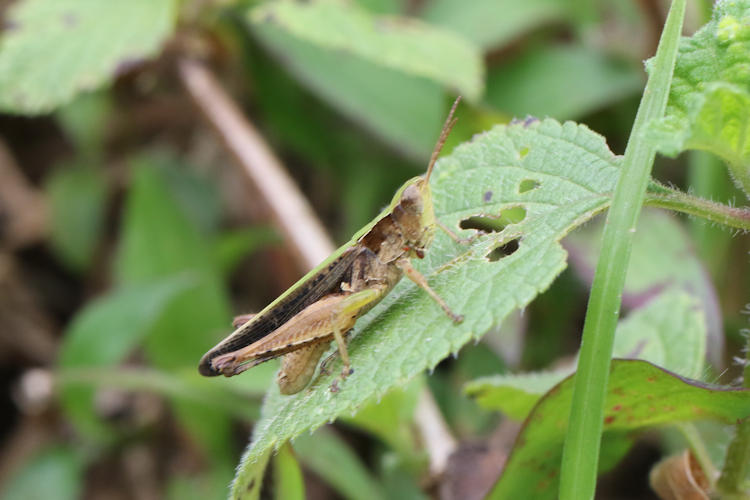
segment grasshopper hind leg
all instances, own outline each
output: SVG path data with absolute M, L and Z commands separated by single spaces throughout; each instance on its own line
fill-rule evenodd
M 314 344 L 286 354 L 282 357 L 281 368 L 277 376 L 277 383 L 280 389 L 281 394 L 287 395 L 297 393 L 306 387 L 314 375 L 318 361 L 323 354 L 329 347 L 329 343 L 325 342 Z

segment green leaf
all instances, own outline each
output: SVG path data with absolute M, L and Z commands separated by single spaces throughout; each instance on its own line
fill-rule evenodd
M 721 311 L 719 307 L 717 293 L 702 262 L 695 253 L 693 242 L 676 217 L 659 210 L 647 209 L 642 212 L 633 244 L 623 297 L 624 304 L 628 307 L 637 307 L 655 296 L 672 288 L 679 289 L 699 299 L 696 306 L 701 309 L 707 324 L 707 334 L 710 339 L 709 350 L 713 362 L 720 366 L 724 336 Z M 573 256 L 574 268 L 587 279 L 592 275 L 599 252 L 603 221 L 598 221 L 572 234 L 565 240 L 566 246 Z M 682 371 L 674 367 L 664 367 L 690 377 L 697 378 L 701 372 L 694 373 Z M 658 360 L 650 360 L 661 365 Z
M 666 116 L 651 126 L 650 135 L 661 152 L 673 156 L 685 149 L 697 149 L 712 152 L 727 161 L 736 182 L 746 193 L 750 193 L 750 130 L 748 120 L 750 113 L 750 73 L 747 62 L 750 57 L 750 1 L 726 1 L 717 3 L 710 22 L 689 38 L 683 38 L 677 61 Z
M 184 275 L 147 284 L 129 286 L 110 293 L 88 304 L 73 320 L 64 333 L 59 359 L 59 368 L 63 370 L 86 367 L 105 367 L 115 365 L 121 361 L 138 346 L 165 310 L 168 304 L 195 282 Z M 92 407 L 93 390 L 85 387 L 63 386 L 61 393 L 62 405 L 72 422 L 83 432 L 93 437 L 102 438 L 106 436 L 107 430 L 94 414 Z
M 230 498 L 246 500 L 258 500 L 260 496 L 265 470 L 272 453 L 271 449 L 259 456 L 251 463 L 240 472 L 239 471 L 232 484 Z M 245 461 L 243 455 L 243 463 Z
M 8 14 L 0 48 L 0 110 L 28 114 L 45 113 L 70 100 L 79 92 L 96 88 L 110 80 L 115 73 L 142 59 L 155 55 L 164 41 L 171 33 L 175 22 L 176 12 L 176 0 L 132 0 L 125 2 L 102 2 L 98 0 L 24 0 L 15 4 Z
M 67 267 L 79 273 L 85 272 L 89 268 L 100 238 L 107 196 L 107 188 L 106 181 L 99 170 L 85 166 L 61 166 L 52 172 L 46 184 L 46 193 L 49 204 L 51 245 L 56 254 Z
M 471 100 L 477 100 L 482 93 L 484 70 L 481 55 L 475 46 L 456 34 L 436 28 L 413 19 L 391 16 L 374 16 L 355 4 L 336 0 L 322 0 L 309 3 L 281 2 L 271 2 L 253 9 L 251 17 L 254 22 L 277 26 L 294 36 L 323 48 L 352 54 L 365 60 L 412 75 L 424 77 L 454 89 Z
M 200 231 L 195 220 L 188 217 L 188 209 L 179 203 L 168 183 L 172 161 L 163 157 L 163 155 L 142 157 L 136 161 L 131 189 L 126 204 L 122 231 L 115 268 L 119 283 L 124 285 L 141 283 L 186 272 L 194 273 L 200 277 L 200 285 L 174 303 L 156 327 L 154 334 L 149 336 L 147 346 L 149 356 L 157 366 L 165 368 L 181 368 L 194 367 L 208 344 L 229 328 L 230 308 L 215 258 L 213 239 Z
M 442 90 L 436 83 L 372 63 L 352 55 L 327 50 L 300 40 L 271 25 L 257 24 L 252 26 L 253 32 L 265 47 L 273 53 L 301 83 L 330 103 L 349 118 L 362 125 L 405 154 L 423 160 L 429 157 L 446 111 Z
M 473 0 L 469 2 L 458 0 L 434 0 L 428 3 L 422 15 L 424 19 L 432 24 L 455 31 L 484 49 L 489 49 L 503 46 L 535 28 L 563 19 L 566 13 L 564 2 L 557 0 L 528 0 L 521 2 L 514 0 Z M 558 76 L 566 74 L 549 72 Z
M 317 474 L 338 491 L 345 498 L 353 500 L 381 500 L 385 499 L 378 484 L 370 474 L 365 466 L 352 450 L 339 438 L 327 428 L 321 428 L 315 434 L 299 436 L 294 442 L 293 446 L 300 460 L 308 468 Z
M 542 46 L 528 50 L 510 62 L 496 67 L 489 72 L 485 101 L 494 108 L 519 117 L 528 116 L 548 116 L 560 119 L 576 118 L 606 106 L 611 103 L 636 94 L 644 86 L 640 69 L 608 57 L 598 51 L 581 46 Z M 555 79 L 548 76 L 555 75 Z
M 79 95 L 71 102 L 58 109 L 55 115 L 57 121 L 65 132 L 69 140 L 75 145 L 78 155 L 88 161 L 96 160 L 103 152 L 108 129 L 108 124 L 113 108 L 113 103 L 110 93 L 105 91 L 98 91 Z
M 372 401 L 359 410 L 353 417 L 344 417 L 345 422 L 365 430 L 379 437 L 393 449 L 399 451 L 406 457 L 413 456 L 418 447 L 413 430 L 413 419 L 420 391 L 425 390 L 424 379 L 417 378 L 402 388 L 397 388 L 391 391 L 378 401 Z
M 750 391 L 709 385 L 683 378 L 644 361 L 615 359 L 612 363 L 605 405 L 604 424 L 605 437 L 620 436 L 625 432 L 672 423 L 699 420 L 713 420 L 727 424 L 750 415 Z M 525 422 L 501 477 L 488 498 L 499 499 L 525 497 L 529 491 L 534 491 L 534 499 L 556 499 L 562 446 L 568 422 L 574 378 L 569 377 L 545 395 Z
M 706 344 L 706 329 L 703 312 L 697 307 L 699 302 L 693 297 L 679 290 L 673 289 L 665 292 L 632 313 L 617 326 L 613 356 L 643 359 L 684 376 L 697 377 L 703 373 Z M 539 399 L 556 385 L 574 372 L 576 368 L 572 365 L 555 371 L 523 374 L 509 374 L 480 378 L 466 385 L 466 393 L 475 398 L 484 409 L 500 411 L 517 420 L 525 419 Z
M 121 285 L 136 284 L 181 274 L 186 272 L 198 277 L 198 285 L 172 302 L 146 338 L 144 347 L 147 359 L 158 368 L 167 371 L 195 370 L 200 356 L 230 328 L 230 307 L 218 265 L 214 260 L 213 228 L 200 228 L 197 221 L 189 217 L 190 209 L 175 196 L 176 184 L 170 184 L 174 160 L 164 155 L 148 155 L 135 160 L 129 194 L 124 211 L 123 224 L 115 267 L 117 280 Z M 229 460 L 231 447 L 230 424 L 226 414 L 219 409 L 180 400 L 173 400 L 173 406 L 181 422 L 188 430 L 215 458 L 214 463 L 219 463 L 219 459 Z
M 287 444 L 280 449 L 278 454 L 273 458 L 274 466 L 274 471 L 275 499 L 280 500 L 305 500 L 305 493 L 304 480 L 301 468 L 292 450 L 290 445 Z
M 414 263 L 451 307 L 466 318 L 456 326 L 430 298 L 408 280 L 402 280 L 386 298 L 356 324 L 349 351 L 355 372 L 340 387 L 340 392 L 334 394 L 327 389 L 340 372 L 337 359 L 330 368 L 331 375 L 319 378 L 309 389 L 293 396 L 281 396 L 275 387 L 268 395 L 251 445 L 238 472 L 240 478 L 258 457 L 293 437 L 337 417 L 353 413 L 368 400 L 375 399 L 426 370 L 503 320 L 512 310 L 524 307 L 564 269 L 566 254 L 558 242 L 567 232 L 606 208 L 619 171 L 619 160 L 608 150 L 603 138 L 583 126 L 546 120 L 499 126 L 457 149 L 439 162 L 431 180 L 436 213 L 441 222 L 465 237 L 477 234 L 471 246 L 457 244 L 439 230 L 423 261 Z M 495 217 L 510 210 L 526 214 L 524 219 L 498 232 L 479 233 L 459 228 L 461 221 L 480 215 Z M 503 259 L 501 250 L 512 251 L 512 242 L 521 240 L 516 251 Z
M 382 14 L 397 14 L 403 12 L 405 5 L 405 0 L 356 0 L 357 4 L 371 12 Z
M 52 498 L 60 500 L 75 500 L 82 497 L 83 489 L 83 464 L 79 457 L 70 449 L 59 447 L 46 449 L 36 454 L 15 473 L 3 486 L 1 496 L 2 500 L 47 500 Z

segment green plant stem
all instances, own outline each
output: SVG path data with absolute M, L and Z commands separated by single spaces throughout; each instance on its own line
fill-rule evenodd
M 688 159 L 688 184 L 694 194 L 703 198 L 710 198 L 725 203 L 731 199 L 735 191 L 730 179 L 726 174 L 726 169 L 722 161 L 716 155 L 703 151 L 690 151 Z M 692 220 L 690 226 L 691 232 L 696 243 L 699 255 L 713 276 L 715 285 L 721 289 L 726 279 L 727 269 L 724 264 L 726 255 L 731 243 L 731 234 L 717 227 L 707 224 L 699 220 Z M 745 213 L 745 218 L 750 220 L 750 214 Z
M 735 429 L 736 433 L 728 448 L 724 465 L 719 479 L 716 486 L 723 498 L 732 499 L 746 499 L 750 495 L 748 479 L 750 478 L 750 417 L 737 422 Z M 750 364 L 748 360 L 750 352 L 746 356 L 746 361 L 743 372 L 743 384 L 746 388 L 750 387 Z M 750 342 L 750 337 L 746 342 L 746 353 Z
M 82 385 L 98 387 L 112 387 L 125 390 L 140 391 L 146 391 L 169 397 L 182 399 L 199 403 L 224 410 L 226 413 L 245 420 L 257 420 L 259 416 L 260 394 L 255 400 L 251 399 L 249 394 L 245 394 L 223 387 L 209 386 L 199 379 L 196 384 L 175 375 L 147 369 L 130 369 L 96 368 L 68 368 L 57 372 L 57 382 L 64 385 Z
M 647 191 L 644 203 L 649 206 L 668 209 L 699 217 L 724 226 L 750 232 L 750 209 L 745 207 L 739 208 L 708 200 L 682 192 L 678 190 L 652 183 Z
M 746 418 L 736 424 L 736 433 L 728 448 L 724 466 L 720 477 L 717 483 L 717 488 L 721 494 L 721 498 L 732 499 L 746 499 L 750 493 L 748 490 L 748 477 L 750 477 L 750 418 Z
M 563 452 L 559 498 L 563 500 L 581 500 L 594 498 L 606 391 L 615 329 L 619 314 L 622 293 L 637 220 L 644 198 L 656 150 L 647 141 L 644 133 L 645 127 L 650 121 L 661 117 L 665 109 L 680 37 L 685 8 L 685 0 L 674 0 L 671 7 L 625 153 L 623 168 L 616 187 L 604 232 L 602 248 L 594 278 L 586 316 L 571 409 L 569 425 Z

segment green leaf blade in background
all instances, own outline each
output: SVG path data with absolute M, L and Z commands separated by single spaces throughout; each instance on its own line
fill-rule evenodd
M 503 46 L 529 31 L 545 24 L 563 20 L 566 14 L 563 2 L 552 0 L 528 0 L 521 2 L 514 0 L 474 0 L 470 2 L 459 0 L 436 0 L 428 3 L 421 17 L 431 23 L 457 32 L 486 50 Z
M 325 0 L 306 4 L 287 2 L 268 3 L 255 8 L 251 13 L 253 22 L 276 25 L 292 35 L 322 48 L 350 53 L 373 63 L 409 74 L 430 79 L 452 88 L 472 101 L 478 100 L 482 93 L 484 73 L 483 62 L 479 50 L 457 34 L 422 23 L 416 20 L 401 17 L 375 16 L 351 3 L 334 0 Z
M 750 127 L 748 121 L 750 114 L 750 71 L 746 62 L 750 54 L 750 24 L 746 21 L 750 15 L 750 7 L 744 2 L 723 1 L 717 3 L 710 22 L 689 38 L 683 38 L 674 72 L 674 77 L 665 118 L 651 125 L 651 132 L 654 142 L 661 152 L 673 156 L 686 149 L 696 149 L 712 152 L 726 161 L 736 182 L 746 193 L 750 193 Z
M 610 382 L 605 403 L 603 448 L 607 447 L 609 438 L 621 439 L 623 433 L 664 424 L 711 419 L 728 425 L 750 414 L 750 391 L 709 385 L 683 378 L 645 361 L 614 359 L 611 365 Z M 541 500 L 557 498 L 562 445 L 569 415 L 573 386 L 573 377 L 569 377 L 550 391 L 541 399 L 527 419 L 518 438 L 500 479 L 488 497 L 492 499 L 522 498 L 530 491 L 534 491 L 534 497 Z M 602 467 L 606 466 L 603 454 Z
M 446 111 L 443 93 L 439 85 L 431 81 L 375 64 L 346 53 L 336 53 L 298 39 L 271 25 L 263 24 L 251 24 L 252 32 L 271 53 L 304 85 L 330 103 L 340 112 L 355 122 L 360 124 L 409 157 L 423 161 L 429 157 Z
M 167 305 L 193 284 L 188 276 L 179 276 L 146 284 L 121 288 L 91 303 L 77 315 L 66 331 L 59 358 L 59 367 L 63 376 L 66 370 L 114 365 L 120 362 L 140 344 L 163 313 Z M 107 436 L 107 430 L 93 412 L 93 391 L 90 387 L 64 384 L 61 390 L 62 404 L 70 419 L 80 431 L 92 437 L 101 439 Z
M 528 49 L 518 57 L 489 71 L 485 101 L 495 109 L 519 117 L 527 116 L 550 117 L 561 120 L 577 118 L 638 93 L 643 85 L 643 76 L 640 68 L 629 65 L 591 48 L 574 46 L 545 46 Z M 552 74 L 557 75 L 553 80 L 548 76 Z
M 287 444 L 273 457 L 274 467 L 275 500 L 305 500 L 305 485 L 302 471 L 297 459 L 292 451 L 291 446 Z
M 177 4 L 176 0 L 133 0 L 125 2 L 102 2 L 98 0 L 23 0 L 14 5 L 9 14 L 0 47 L 0 109 L 9 112 L 32 114 L 46 113 L 70 100 L 79 92 L 95 89 L 109 81 L 116 72 L 135 62 L 154 56 L 174 28 Z
M 101 172 L 91 167 L 81 166 L 60 167 L 48 177 L 46 187 L 47 198 L 49 202 L 50 226 L 50 238 L 52 247 L 60 259 L 69 269 L 81 273 L 87 270 L 91 263 L 99 240 L 105 213 L 107 192 L 106 182 Z
M 84 490 L 83 480 L 84 472 L 83 459 L 73 451 L 63 447 L 49 447 L 34 454 L 23 466 L 7 480 L 0 491 L 0 499 L 5 500 L 44 500 L 52 498 L 60 500 L 75 500 L 81 498 Z
M 525 218 L 499 232 L 478 235 L 471 246 L 459 245 L 439 231 L 424 260 L 416 264 L 434 288 L 452 308 L 465 316 L 464 322 L 455 326 L 428 296 L 404 279 L 380 304 L 357 322 L 349 353 L 355 370 L 334 395 L 328 388 L 340 371 L 335 365 L 330 368 L 332 375 L 320 377 L 310 388 L 292 396 L 281 396 L 275 387 L 267 397 L 252 443 L 245 455 L 234 484 L 235 495 L 244 490 L 256 471 L 253 462 L 280 444 L 341 415 L 350 415 L 366 402 L 380 396 L 435 365 L 470 340 L 479 337 L 513 310 L 525 306 L 564 269 L 566 255 L 558 241 L 570 230 L 606 208 L 618 174 L 619 159 L 610 152 L 601 137 L 583 126 L 546 120 L 499 126 L 459 147 L 439 163 L 433 177 L 433 194 L 437 217 L 449 227 L 467 237 L 475 232 L 459 228 L 460 221 L 475 215 L 497 216 L 506 210 L 524 208 Z M 520 244 L 516 252 L 495 262 L 485 258 L 499 246 L 520 237 Z M 532 180 L 533 189 L 519 189 Z
M 313 434 L 303 434 L 294 441 L 293 447 L 300 461 L 331 485 L 345 498 L 353 500 L 382 500 L 386 498 L 381 490 L 380 484 L 375 480 L 366 466 L 344 441 L 327 428 L 321 428 Z
M 132 185 L 126 202 L 122 230 L 115 268 L 119 286 L 141 283 L 181 274 L 188 270 L 196 275 L 197 285 L 169 305 L 144 342 L 145 355 L 155 367 L 168 372 L 197 369 L 197 363 L 204 351 L 230 329 L 230 307 L 219 264 L 214 260 L 216 231 L 206 227 L 201 228 L 196 221 L 190 218 L 191 209 L 185 204 L 190 198 L 177 193 L 182 189 L 189 193 L 196 192 L 194 183 L 171 182 L 171 169 L 175 167 L 173 159 L 165 154 L 142 155 L 134 161 Z M 220 409 L 175 398 L 173 404 L 180 421 L 212 457 L 214 466 L 225 468 L 220 473 L 227 474 L 230 470 L 231 431 L 228 415 Z
M 724 329 L 717 291 L 710 278 L 703 263 L 696 253 L 693 241 L 677 217 L 664 211 L 653 209 L 644 209 L 639 219 L 638 230 L 634 239 L 623 296 L 624 308 L 640 307 L 658 295 L 675 290 L 681 290 L 697 299 L 696 307 L 700 308 L 705 318 L 707 329 L 709 361 L 716 366 L 722 366 L 724 339 Z M 588 282 L 593 274 L 601 243 L 600 237 L 604 220 L 598 220 L 565 238 L 565 247 L 570 252 L 572 268 Z M 663 365 L 659 360 L 649 360 L 687 377 L 698 378 L 700 373 L 685 372 L 673 366 Z
M 615 336 L 614 357 L 642 359 L 685 377 L 697 378 L 703 375 L 707 340 L 706 325 L 703 312 L 699 307 L 696 298 L 678 289 L 670 289 L 659 295 L 642 307 L 635 310 L 619 323 Z M 480 378 L 467 384 L 466 391 L 468 395 L 475 398 L 480 406 L 488 410 L 501 411 L 513 419 L 524 420 L 542 397 L 556 385 L 574 372 L 576 366 L 572 364 L 554 371 L 519 374 L 506 374 Z

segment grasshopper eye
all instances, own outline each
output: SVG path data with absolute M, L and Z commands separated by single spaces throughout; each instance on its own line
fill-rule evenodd
M 404 209 L 409 210 L 413 209 L 415 207 L 421 207 L 422 197 L 419 187 L 415 183 L 408 186 L 401 195 L 400 204 Z

